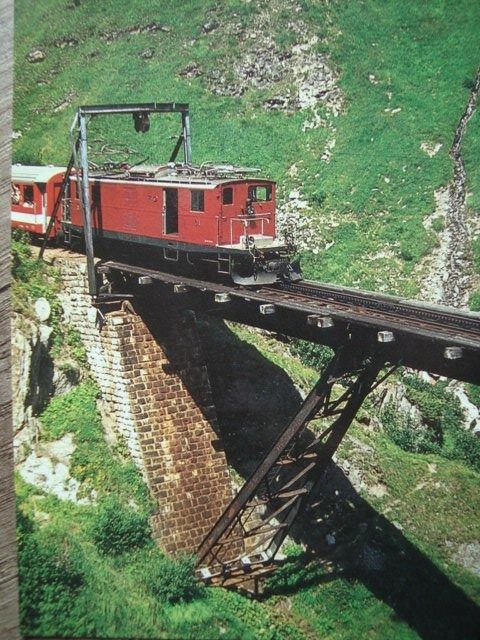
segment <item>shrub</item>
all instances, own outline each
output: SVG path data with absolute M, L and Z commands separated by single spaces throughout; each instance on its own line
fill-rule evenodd
M 100 499 L 113 493 L 121 496 L 121 501 L 125 503 L 132 499 L 145 512 L 150 511 L 153 506 L 148 490 L 136 465 L 130 458 L 127 447 L 116 446 L 113 453 L 106 442 L 97 405 L 98 387 L 90 380 L 86 380 L 65 394 L 52 398 L 49 404 L 40 417 L 42 439 L 53 440 L 60 438 L 67 433 L 74 433 L 76 448 L 71 459 L 70 469 L 71 475 L 81 483 L 79 497 L 90 495 L 94 489 Z
M 30 247 L 28 234 L 16 229 L 12 233 L 11 250 L 12 254 L 13 296 L 13 309 L 35 320 L 32 302 L 40 297 L 47 298 L 51 308 L 51 313 L 48 323 L 53 328 L 52 343 L 52 355 L 57 358 L 62 356 L 69 355 L 82 366 L 86 364 L 86 354 L 78 331 L 74 328 L 61 322 L 62 313 L 62 307 L 57 295 L 60 289 L 60 275 L 57 269 L 37 259 Z
M 52 440 L 60 438 L 67 433 L 75 433 L 80 440 L 97 434 L 97 431 L 101 435 L 101 423 L 96 404 L 96 400 L 99 394 L 98 387 L 88 379 L 65 394 L 53 398 L 40 416 L 40 420 L 42 427 L 42 437 L 46 440 Z
M 463 412 L 461 408 L 459 400 L 450 392 L 446 388 L 446 383 L 440 382 L 434 385 L 428 383 L 416 377 L 410 376 L 405 379 L 406 387 L 405 385 L 407 399 L 417 406 L 428 425 L 434 429 L 440 434 L 447 428 L 460 426 L 463 420 Z
M 80 365 L 85 366 L 87 363 L 87 358 L 86 351 L 79 332 L 75 328 L 65 324 L 62 328 L 62 332 L 58 332 L 54 337 L 52 348 L 52 355 L 57 358 L 60 358 L 61 356 L 70 355 L 73 360 Z
M 334 354 L 333 350 L 327 346 L 314 344 L 304 340 L 298 339 L 294 339 L 291 343 L 291 347 L 292 353 L 300 359 L 302 363 L 315 369 L 321 371 L 327 366 Z
M 393 404 L 387 405 L 380 416 L 386 433 L 394 443 L 406 451 L 420 453 L 438 453 L 446 458 L 461 460 L 474 469 L 480 472 L 480 439 L 470 432 L 463 428 L 463 413 L 459 400 L 450 392 L 446 388 L 446 383 L 440 381 L 433 385 L 414 377 L 408 377 L 404 379 L 407 399 L 418 408 L 426 424 L 422 425 L 416 425 L 407 414 L 398 411 Z M 476 397 L 478 392 L 477 388 L 471 385 L 469 391 Z
M 480 407 L 480 386 L 479 386 L 471 384 L 467 385 L 468 395 L 468 396 L 471 402 Z
M 442 232 L 445 228 L 445 222 L 444 218 L 440 217 L 439 217 L 432 219 L 432 228 L 438 233 Z
M 471 311 L 480 311 L 480 292 L 474 292 L 470 295 L 469 300 L 469 306 Z
M 202 586 L 197 580 L 194 573 L 195 563 L 195 559 L 193 556 L 181 555 L 174 559 L 158 554 L 156 554 L 148 565 L 144 577 L 147 587 L 152 594 L 161 601 L 171 604 L 188 601 L 200 595 L 202 591 Z
M 439 433 L 422 425 L 415 425 L 408 414 L 398 411 L 395 407 L 393 403 L 389 403 L 382 412 L 381 417 L 382 422 L 385 432 L 394 443 L 405 451 L 417 453 L 430 453 L 439 452 L 440 446 L 439 437 Z
M 310 201 L 315 204 L 319 206 L 323 205 L 327 197 L 327 193 L 323 190 L 319 189 L 321 190 L 315 190 L 310 194 Z
M 57 330 L 61 313 L 61 306 L 55 295 L 59 288 L 59 279 L 58 272 L 37 259 L 33 254 L 30 246 L 28 234 L 21 232 L 12 234 L 11 253 L 12 251 L 13 303 L 14 309 L 28 315 L 32 313 L 30 301 L 44 296 L 49 302 L 51 307 L 51 316 L 48 322 Z
M 49 526 L 39 531 L 28 518 L 19 512 L 17 517 L 20 617 L 22 632 L 27 635 L 55 635 L 61 619 L 61 627 L 68 632 L 74 632 L 68 628 L 68 622 L 75 606 L 75 596 L 84 583 L 85 578 L 80 554 L 72 539 Z
M 92 537 L 96 545 L 103 553 L 111 555 L 118 555 L 146 545 L 151 539 L 151 531 L 147 516 L 121 504 L 115 498 L 106 498 L 98 508 L 98 516 L 92 527 Z
M 480 438 L 468 431 L 462 428 L 452 428 L 447 431 L 446 444 L 442 453 L 447 457 L 453 459 L 460 459 L 480 473 Z
M 476 238 L 476 239 L 472 241 L 472 243 L 473 265 L 476 273 L 480 273 L 480 238 Z

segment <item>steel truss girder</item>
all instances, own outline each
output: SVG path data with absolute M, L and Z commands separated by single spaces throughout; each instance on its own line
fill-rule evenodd
M 198 576 L 210 585 L 233 586 L 261 577 L 273 569 L 275 557 L 298 515 L 304 507 L 312 491 L 321 478 L 367 395 L 392 373 L 396 366 L 380 376 L 386 358 L 380 351 L 364 358 L 358 358 L 358 346 L 349 344 L 338 349 L 324 373 L 308 395 L 298 411 L 254 472 L 228 506 L 197 551 Z M 307 443 L 306 425 L 314 419 L 321 419 L 331 423 L 322 427 L 321 433 Z M 343 390 L 333 394 L 335 385 L 340 384 Z
M 91 210 L 89 182 L 88 137 L 88 124 L 90 119 L 102 115 L 119 115 L 126 114 L 147 116 L 151 113 L 180 113 L 182 124 L 181 133 L 170 157 L 170 162 L 175 160 L 181 147 L 183 146 L 185 164 L 190 165 L 192 160 L 190 122 L 189 107 L 187 103 L 153 103 L 118 104 L 82 106 L 78 108 L 70 130 L 70 137 L 72 149 L 72 159 L 69 164 L 68 175 L 74 165 L 75 166 L 84 227 L 85 248 L 89 289 L 89 294 L 96 300 L 98 293 L 98 286 L 94 258 L 94 245 Z

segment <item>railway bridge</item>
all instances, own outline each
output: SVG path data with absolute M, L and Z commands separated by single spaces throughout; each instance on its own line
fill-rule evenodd
M 211 526 L 196 550 L 198 559 L 198 575 L 205 583 L 227 586 L 258 585 L 258 581 L 274 569 L 276 556 L 298 515 L 303 511 L 366 397 L 400 366 L 426 371 L 434 374 L 480 385 L 480 315 L 359 290 L 308 281 L 279 284 L 254 290 L 176 275 L 120 262 L 107 261 L 97 264 L 97 278 L 104 280 L 96 303 L 101 315 L 122 301 L 141 314 L 161 317 L 167 309 L 188 309 L 332 347 L 335 354 L 320 378 L 253 473 L 233 498 L 218 489 L 217 505 L 223 509 L 209 517 Z M 322 425 L 313 438 L 307 426 L 314 419 Z M 196 456 L 193 452 L 189 464 L 196 466 Z
M 278 283 L 255 289 L 197 279 L 114 261 L 95 264 L 94 237 L 89 186 L 88 119 L 102 115 L 133 114 L 136 131 L 147 131 L 149 113 L 181 113 L 182 129 L 170 159 L 172 163 L 183 146 L 186 166 L 192 162 L 188 105 L 175 103 L 80 106 L 71 129 L 72 154 L 47 228 L 42 256 L 75 165 L 79 190 L 86 252 L 87 290 L 94 300 L 93 317 L 108 325 L 98 344 L 110 340 L 110 359 L 123 369 L 117 380 L 110 369 L 95 362 L 104 390 L 118 400 L 120 421 L 129 437 L 132 454 L 142 461 L 150 486 L 161 506 L 154 530 L 167 550 L 175 551 L 186 545 L 192 551 L 191 521 L 196 519 L 196 528 L 202 535 L 197 548 L 198 576 L 207 583 L 235 586 L 255 582 L 274 568 L 276 556 L 298 515 L 302 512 L 366 397 L 401 365 L 480 385 L 480 315 L 383 295 L 308 281 Z M 332 347 L 335 354 L 325 371 L 251 476 L 233 498 L 229 495 L 226 461 L 214 436 L 215 408 L 212 404 L 207 372 L 198 353 L 193 332 L 187 342 L 174 346 L 188 331 L 177 313 L 179 309 L 201 312 Z M 122 325 L 122 317 L 106 322 L 119 305 L 128 302 L 141 321 Z M 314 419 L 323 426 L 312 438 L 307 426 Z M 179 494 L 185 494 L 190 510 L 184 510 Z M 123 389 L 125 398 L 118 399 L 118 389 Z M 173 463 L 177 456 L 182 460 L 179 467 Z

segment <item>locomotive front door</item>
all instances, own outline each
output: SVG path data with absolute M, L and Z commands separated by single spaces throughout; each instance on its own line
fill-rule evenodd
M 165 188 L 164 191 L 165 198 L 164 199 L 165 204 L 164 208 L 165 216 L 165 234 L 178 234 L 178 190 L 171 188 Z

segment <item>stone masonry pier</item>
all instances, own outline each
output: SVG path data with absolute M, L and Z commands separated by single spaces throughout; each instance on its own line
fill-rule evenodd
M 154 314 L 147 311 L 137 314 L 131 309 L 117 310 L 101 315 L 89 302 L 84 260 L 59 259 L 55 263 L 61 272 L 64 288 L 61 298 L 67 320 L 79 331 L 86 349 L 91 371 L 100 388 L 104 407 L 124 440 L 133 459 L 141 471 L 157 504 L 157 509 L 152 518 L 153 533 L 160 546 L 170 553 L 181 551 L 193 552 L 221 514 L 233 495 L 224 452 L 217 435 L 217 418 L 194 316 L 191 312 L 176 309 L 166 301 Z

